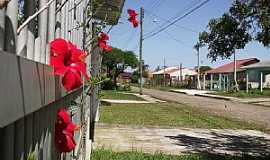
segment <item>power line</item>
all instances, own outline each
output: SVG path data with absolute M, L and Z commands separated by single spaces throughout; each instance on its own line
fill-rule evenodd
M 174 37 L 174 35 L 173 35 L 167 31 L 165 29 L 164 33 L 166 33 L 168 37 L 169 38 L 180 44 L 188 47 L 193 47 L 191 45 L 187 45 L 185 42 Z M 162 27 L 157 23 L 154 24 L 159 25 L 157 26 Z
M 185 13 L 193 7 L 202 2 L 202 0 L 194 0 L 184 8 L 182 9 L 184 10 L 181 10 L 175 14 L 176 15 L 169 20 L 173 21 L 171 20 L 175 19 L 181 15 Z
M 182 16 L 173 21 L 164 27 L 159 29 L 159 30 L 153 33 L 148 36 L 145 37 L 144 40 L 152 37 L 160 33 L 176 23 L 186 17 L 192 13 L 206 4 L 211 0 L 206 0 L 204 1 L 200 4 L 194 8 L 192 9 L 188 12 Z
M 146 13 L 150 13 L 149 14 L 147 14 L 151 16 L 151 14 L 153 18 L 157 18 L 156 17 L 168 23 L 172 23 L 173 22 L 169 20 L 159 16 L 147 10 L 146 9 Z M 172 24 L 175 26 L 181 29 L 183 29 L 187 31 L 188 31 L 198 34 L 196 33 L 200 33 L 199 32 L 193 29 L 183 26 L 176 24 Z M 161 27 L 160 25 L 159 28 Z
M 162 6 L 160 5 L 166 1 L 167 0 L 162 0 L 158 1 L 155 5 L 153 5 L 151 10 L 157 10 L 155 9 L 159 7 L 160 6 Z
M 151 2 L 146 5 L 147 8 L 148 6 L 152 8 L 159 0 L 155 0 L 152 4 Z
M 202 1 L 203 0 L 192 0 L 194 1 L 190 1 L 192 2 L 190 3 L 185 7 L 174 15 L 173 17 L 169 19 L 170 22 L 169 23 L 174 20 L 178 17 L 180 17 L 180 16 L 188 11 L 194 6 Z M 155 29 L 145 34 L 145 36 L 151 35 L 151 34 L 155 33 L 156 30 L 161 28 L 156 28 L 158 29 Z M 166 26 L 168 22 L 166 22 L 162 24 L 162 26 Z

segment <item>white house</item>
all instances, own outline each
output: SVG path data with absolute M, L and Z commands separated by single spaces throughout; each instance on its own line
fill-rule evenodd
M 165 69 L 162 69 L 158 71 L 152 73 L 153 75 L 154 80 L 163 79 L 164 79 L 164 75 L 166 77 L 166 81 L 169 82 L 169 81 L 171 82 L 178 81 L 183 80 L 181 81 L 188 80 L 186 79 L 190 76 L 196 75 L 198 73 L 195 70 L 187 68 L 172 67 L 168 67 L 164 70 Z M 165 71 L 165 74 L 164 72 Z
M 187 68 L 178 69 L 180 68 L 177 69 L 170 72 L 170 76 L 172 80 L 181 80 L 181 76 L 182 78 L 182 80 L 186 80 L 187 78 L 187 77 L 195 75 L 197 75 L 197 72 L 195 70 Z

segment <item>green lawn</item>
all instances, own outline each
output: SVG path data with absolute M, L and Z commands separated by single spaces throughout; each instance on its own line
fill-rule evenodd
M 218 95 L 231 97 L 246 98 L 252 98 L 267 97 L 269 98 L 270 96 L 270 90 L 268 89 L 264 89 L 262 94 L 260 91 L 261 90 L 254 89 L 252 90 L 250 90 L 249 93 L 245 93 L 247 92 L 242 90 L 238 92 L 220 92 L 214 93 L 212 94 Z
M 242 129 L 252 129 L 263 130 L 263 128 L 250 123 L 240 121 L 235 119 L 223 117 L 211 114 L 193 107 L 174 103 L 161 103 L 157 104 L 120 104 L 109 106 L 101 105 L 101 118 L 100 122 L 110 124 L 140 125 L 147 126 L 155 126 L 176 127 L 199 128 L 219 128 Z
M 263 158 L 246 156 L 244 155 L 237 157 L 227 156 L 229 155 L 224 156 L 205 154 L 198 154 L 177 156 L 171 155 L 166 155 L 159 153 L 157 153 L 153 155 L 140 152 L 132 151 L 134 152 L 127 152 L 119 153 L 108 150 L 98 149 L 93 152 L 91 156 L 91 160 L 254 160 L 252 159 L 261 160 L 269 160 L 270 157 L 267 157 Z
M 101 92 L 101 98 L 104 99 L 110 99 L 125 100 L 141 100 L 139 101 L 145 100 L 141 98 L 131 94 L 126 94 L 123 92 L 116 91 L 112 90 L 104 90 L 102 91 Z

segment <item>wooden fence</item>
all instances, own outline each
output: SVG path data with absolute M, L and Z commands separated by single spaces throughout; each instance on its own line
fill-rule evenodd
M 96 93 L 93 93 L 91 97 L 83 95 L 82 90 L 87 88 L 81 88 L 70 93 L 67 93 L 62 89 L 60 77 L 52 74 L 52 68 L 48 66 L 49 60 L 49 42 L 54 39 L 60 37 L 69 40 L 74 43 L 79 47 L 87 50 L 91 50 L 91 45 L 86 45 L 86 43 L 92 35 L 92 28 L 91 23 L 85 27 L 79 26 L 84 22 L 89 21 L 89 17 L 85 15 L 90 6 L 90 0 L 10 0 L 6 8 L 0 10 L 0 142 L 1 140 L 0 150 L 1 160 L 19 160 L 28 159 L 32 156 L 36 159 L 45 160 L 68 159 L 90 159 L 90 153 L 91 144 L 90 135 L 90 129 L 96 113 L 98 102 Z M 85 127 L 81 127 L 80 132 L 76 133 L 75 137 L 77 144 L 75 151 L 68 154 L 59 154 L 54 147 L 54 126 L 57 109 L 64 106 L 71 112 L 73 121 L 78 124 L 86 123 Z M 87 62 L 89 67 L 91 67 L 91 57 L 88 57 Z

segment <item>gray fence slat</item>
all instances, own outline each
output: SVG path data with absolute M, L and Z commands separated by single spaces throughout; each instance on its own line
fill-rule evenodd
M 44 108 L 43 113 L 42 117 L 43 116 L 42 122 L 43 120 L 43 128 L 42 133 L 44 133 L 43 151 L 43 159 L 49 160 L 50 155 L 49 157 L 48 153 L 48 148 L 50 148 L 49 146 L 50 140 L 49 133 L 50 135 L 49 131 L 50 133 L 49 128 L 50 128 L 49 119 L 49 109 L 48 107 Z
M 31 114 L 25 117 L 25 142 L 24 140 L 25 146 L 25 160 L 28 156 L 28 155 L 32 153 L 33 151 L 33 138 L 32 140 L 33 136 L 33 114 Z
M 25 122 L 24 118 L 23 118 L 21 119 L 16 122 L 15 123 L 15 134 L 14 132 L 15 140 L 14 146 L 15 150 L 15 160 L 24 160 L 25 149 L 24 146 L 25 148 L 24 142 L 25 144 L 25 138 L 24 134 L 25 126 L 24 128 Z
M 46 119 L 46 114 L 45 110 L 46 112 L 45 108 L 42 108 L 39 112 L 39 117 L 40 117 L 39 121 L 38 125 L 39 123 L 39 138 L 40 136 L 39 141 L 39 156 L 40 160 L 46 160 L 43 158 L 47 158 L 44 155 L 44 151 L 46 154 L 44 146 L 45 142 L 46 132 L 45 128 L 46 122 L 45 123 Z
M 6 147 L 3 147 L 3 154 L 0 156 L 3 157 L 3 160 L 13 160 L 14 158 L 14 139 L 15 135 L 14 137 L 15 125 L 13 124 L 11 124 L 9 125 L 4 128 L 3 129 L 3 136 L 1 141 L 4 143 L 2 145 Z
M 39 154 L 39 153 L 38 149 L 39 151 L 39 122 L 40 118 L 39 116 L 39 112 L 37 111 L 38 112 L 34 112 L 33 115 L 33 139 L 32 137 L 33 143 L 33 153 L 37 158 Z
M 0 64 L 2 64 L 0 68 L 0 73 L 6 76 L 0 76 L 1 89 L 0 92 L 0 99 L 1 97 L 0 104 L 1 111 L 0 114 L 0 126 L 5 126 L 11 122 L 13 122 L 18 119 L 14 118 L 24 114 L 23 109 L 23 107 L 17 107 L 19 106 L 23 106 L 23 100 L 20 82 L 19 66 L 17 58 L 14 54 L 10 54 L 5 52 L 0 52 Z M 11 84 L 13 85 L 7 85 L 7 83 Z

